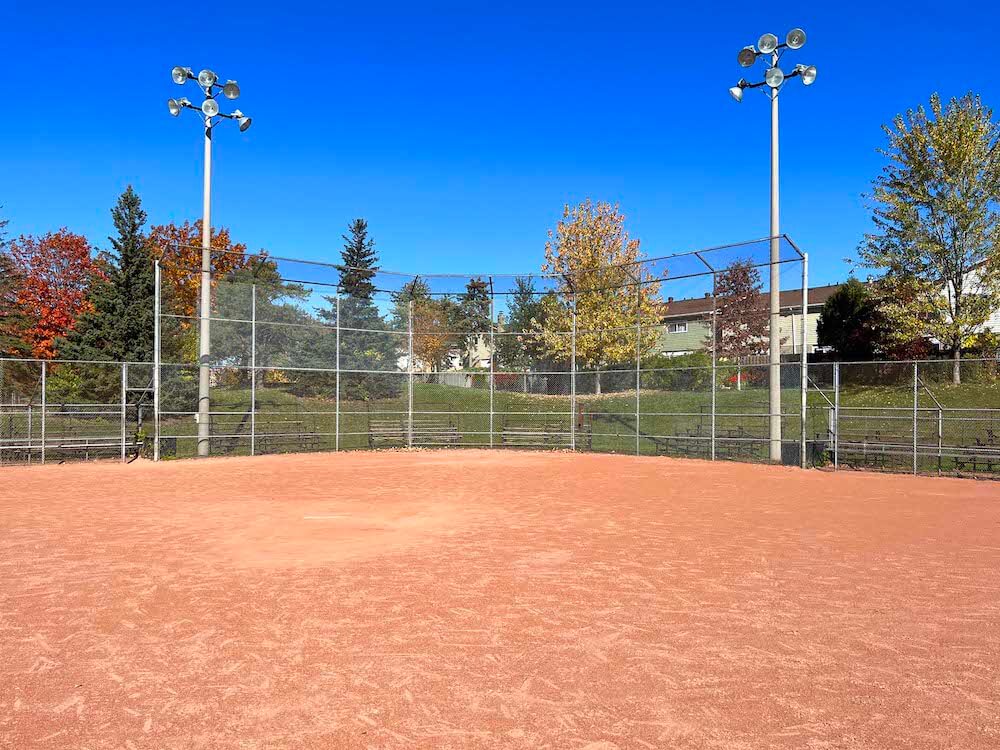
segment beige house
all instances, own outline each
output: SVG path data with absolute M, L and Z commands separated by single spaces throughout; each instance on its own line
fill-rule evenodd
M 706 293 L 703 297 L 675 300 L 669 297 L 663 308 L 662 316 L 663 328 L 658 346 L 659 353 L 674 356 L 702 350 L 711 330 L 709 323 L 713 308 L 712 295 Z M 840 284 L 813 287 L 808 290 L 808 308 L 804 317 L 802 313 L 802 289 L 781 291 L 779 297 L 781 314 L 779 326 L 783 354 L 798 354 L 801 347 L 802 326 L 806 326 L 807 353 L 814 351 L 817 345 L 817 324 L 820 312 L 827 299 L 840 288 Z

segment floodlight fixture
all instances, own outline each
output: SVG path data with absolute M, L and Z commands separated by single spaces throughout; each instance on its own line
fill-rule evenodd
M 786 36 L 786 41 L 785 43 L 788 48 L 794 50 L 800 49 L 806 42 L 806 33 L 800 28 L 793 28 Z
M 799 64 L 795 67 L 798 72 L 803 84 L 807 86 L 815 82 L 817 74 L 817 70 L 816 66 L 808 66 Z
M 758 39 L 757 48 L 761 54 L 771 54 L 777 49 L 778 43 L 777 37 L 773 34 L 769 33 L 765 33 Z
M 771 67 L 765 73 L 765 82 L 771 89 L 778 89 L 784 81 L 785 76 L 782 70 L 777 67 Z
M 200 111 L 203 116 L 205 166 L 204 170 L 202 230 L 201 276 L 199 296 L 199 316 L 198 355 L 199 359 L 197 433 L 197 452 L 200 457 L 210 455 L 211 435 L 211 375 L 208 363 L 211 358 L 210 334 L 211 282 L 211 174 L 213 131 L 222 119 L 235 120 L 241 132 L 245 132 L 251 125 L 251 118 L 245 115 L 238 109 L 229 114 L 221 112 L 218 97 L 220 93 L 227 99 L 232 100 L 239 98 L 240 90 L 236 81 L 228 79 L 223 86 L 214 70 L 204 69 L 195 77 L 191 68 L 177 66 L 172 69 L 171 74 L 175 83 L 183 84 L 190 80 L 195 81 L 202 90 L 203 100 L 198 107 L 186 98 L 170 98 L 167 103 L 170 115 L 177 117 L 184 108 Z
M 194 77 L 192 69 L 188 67 L 176 66 L 172 70 L 172 79 L 177 85 L 182 85 L 189 79 Z
M 768 404 L 770 413 L 769 422 L 769 457 L 772 462 L 782 461 L 782 439 L 781 408 L 782 402 L 780 370 L 781 362 L 781 342 L 777 322 L 780 315 L 780 261 L 779 194 L 778 171 L 779 164 L 778 145 L 779 138 L 778 125 L 779 93 L 788 78 L 797 77 L 807 86 L 816 82 L 816 66 L 797 64 L 787 76 L 778 66 L 778 60 L 786 50 L 799 50 L 806 42 L 806 33 L 797 26 L 788 32 L 781 44 L 775 34 L 767 33 L 760 36 L 755 46 L 746 46 L 738 53 L 737 61 L 742 68 L 752 68 L 759 57 L 764 57 L 765 69 L 764 80 L 751 83 L 742 78 L 728 91 L 736 102 L 742 102 L 744 90 L 764 87 L 770 101 L 771 123 L 770 161 L 770 275 L 769 312 L 771 323 L 768 340 L 769 387 Z
M 213 71 L 206 69 L 200 72 L 197 79 L 199 84 L 204 88 L 207 89 L 211 88 L 218 81 L 218 77 Z

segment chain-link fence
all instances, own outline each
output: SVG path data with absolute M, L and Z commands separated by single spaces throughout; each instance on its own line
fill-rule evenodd
M 958 385 L 950 362 L 808 363 L 819 305 L 808 300 L 806 257 L 785 237 L 661 257 L 630 265 L 562 274 L 417 276 L 266 256 L 244 256 L 212 251 L 210 273 L 182 264 L 190 249 L 167 256 L 157 266 L 155 362 L 139 364 L 4 361 L 0 376 L 0 458 L 4 463 L 136 455 L 144 450 L 153 458 L 433 446 L 555 449 L 925 472 L 991 474 L 1000 469 L 995 452 L 997 362 L 965 360 Z M 208 316 L 201 317 L 201 278 L 208 278 Z M 770 361 L 769 331 L 776 330 L 780 362 Z M 776 309 L 770 308 L 771 269 L 777 269 Z M 733 330 L 753 333 L 734 345 Z
M 148 363 L 83 362 L 79 361 L 0 359 L 0 464 L 24 464 L 110 458 L 126 461 L 138 456 L 144 445 L 151 444 L 153 433 L 153 365 Z
M 191 248 L 180 248 L 157 267 L 157 457 L 416 446 L 547 448 L 784 461 L 801 465 L 804 447 L 801 354 L 805 339 L 805 256 L 785 237 L 665 256 L 623 266 L 526 275 L 411 275 L 266 256 L 237 256 L 212 250 L 209 274 L 178 260 L 192 257 Z M 775 267 L 784 289 L 775 312 L 785 363 L 738 366 L 717 332 L 741 322 L 724 316 L 715 286 L 736 264 L 746 267 L 757 285 L 755 315 L 768 323 L 766 283 Z M 202 319 L 201 279 L 208 279 L 209 315 Z M 767 352 L 767 341 L 750 342 L 759 355 Z

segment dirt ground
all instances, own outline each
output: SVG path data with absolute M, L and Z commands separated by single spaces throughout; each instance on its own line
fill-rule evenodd
M 589 748 L 1000 748 L 1000 483 L 820 471 L 623 456 L 458 450 L 313 455 L 10 468 L 0 470 L 0 748 Z

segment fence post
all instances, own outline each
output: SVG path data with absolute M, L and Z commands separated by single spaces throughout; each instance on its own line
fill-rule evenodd
M 840 397 L 840 361 L 834 362 L 833 378 L 834 390 L 834 409 L 833 432 L 833 447 L 834 469 L 839 469 L 839 419 Z
M 635 441 L 635 448 L 637 457 L 640 453 L 640 384 L 641 362 L 641 285 L 637 280 L 636 289 L 636 347 L 635 413 L 636 420 L 635 425 L 636 432 Z
M 121 460 L 124 464 L 126 460 L 126 443 L 127 421 L 127 399 L 128 377 L 128 363 L 122 363 L 121 368 Z
M 161 265 L 158 259 L 154 264 L 154 355 L 153 377 L 154 425 L 153 461 L 159 461 L 160 457 L 160 396 L 161 374 L 160 370 L 161 356 Z
M 42 360 L 41 381 L 41 425 L 40 429 L 41 447 L 41 463 L 44 464 L 46 457 L 46 408 L 47 404 L 46 397 L 47 362 Z
M 941 473 L 943 466 L 942 467 L 943 435 L 943 408 L 939 405 L 938 409 L 937 432 L 938 462 L 938 472 Z
M 490 283 L 491 292 L 490 297 L 490 351 L 489 392 L 489 444 L 491 448 L 494 447 L 494 414 L 495 410 L 494 403 L 495 355 L 496 357 L 495 340 L 495 306 L 493 290 L 492 277 L 491 276 Z
M 918 444 L 918 368 L 918 362 L 913 362 L 913 389 L 912 442 L 913 455 L 912 460 L 912 473 L 917 475 L 918 467 L 918 460 L 917 456 Z
M 256 402 L 256 295 L 256 284 L 251 284 L 251 382 L 250 425 L 251 431 L 250 452 L 251 456 L 255 455 L 256 419 L 256 413 L 257 409 Z
M 717 339 L 718 335 L 717 312 L 717 280 L 715 271 L 712 271 L 712 317 L 710 322 L 711 326 L 712 345 L 711 350 L 711 404 L 710 427 L 711 431 L 710 440 L 710 457 L 712 461 L 716 461 L 716 437 L 717 361 Z
M 409 382 L 408 395 L 407 430 L 407 447 L 412 449 L 413 443 L 413 406 L 414 372 L 413 317 L 414 303 L 412 299 L 408 302 L 408 378 Z
M 340 402 L 341 370 L 340 363 L 341 305 L 341 301 L 338 288 L 335 298 L 336 312 L 335 325 L 336 323 L 335 346 L 335 450 L 339 452 L 340 444 Z
M 577 303 L 575 291 L 573 293 L 572 306 L 571 359 L 571 413 L 570 436 L 571 450 L 576 450 L 576 427 L 577 413 L 576 376 L 577 372 L 576 355 L 577 323 Z
M 800 467 L 804 469 L 808 466 L 806 453 L 807 443 L 807 408 L 808 386 L 807 323 L 808 307 L 808 253 L 803 253 L 802 266 L 802 314 L 800 360 L 800 395 L 801 399 L 800 414 Z

